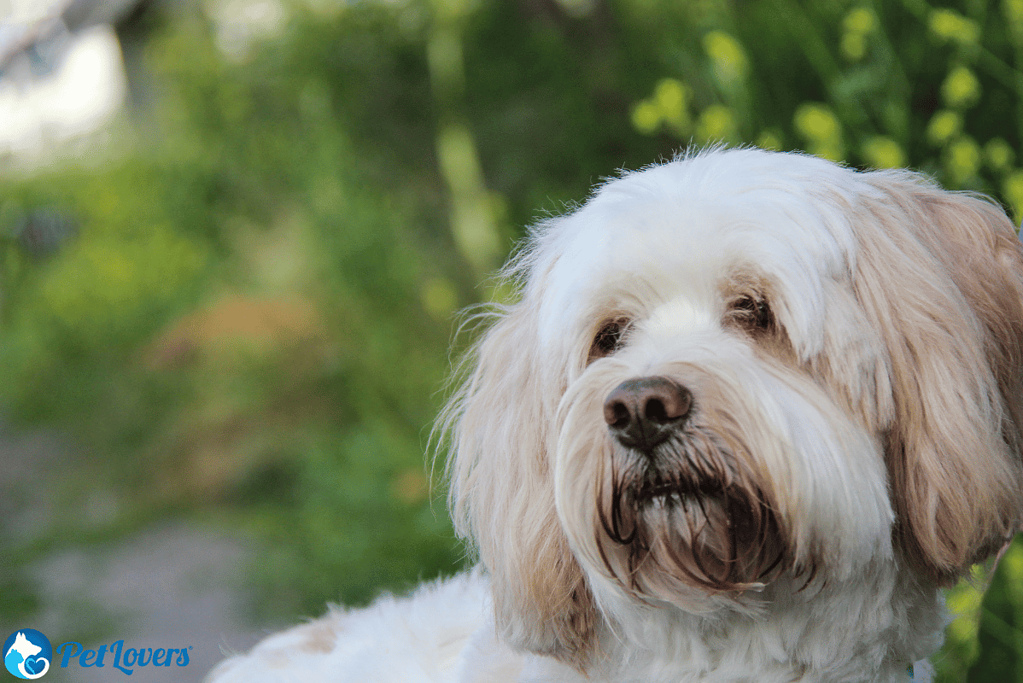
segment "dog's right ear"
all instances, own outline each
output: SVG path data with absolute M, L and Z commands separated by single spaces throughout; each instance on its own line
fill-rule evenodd
M 885 440 L 893 502 L 898 520 L 895 536 L 918 569 L 940 584 L 950 584 L 969 571 L 970 565 L 996 553 L 1018 530 L 1023 519 L 1023 252 L 1007 215 L 995 204 L 964 194 L 945 192 L 916 176 L 879 171 L 868 177 L 884 195 L 883 202 L 866 201 L 867 212 L 857 217 L 862 240 L 857 269 L 857 293 L 887 348 L 894 418 Z
M 449 502 L 457 533 L 475 547 L 490 576 L 498 631 L 511 646 L 554 657 L 581 669 L 592 643 L 596 612 L 582 571 L 571 552 L 556 512 L 552 461 L 556 436 L 550 425 L 567 380 L 553 375 L 555 363 L 543 362 L 538 346 L 538 317 L 536 307 L 524 301 L 496 313 L 496 320 L 483 336 L 466 362 L 467 377 L 442 414 L 439 427 L 451 452 L 447 466 L 450 482 Z

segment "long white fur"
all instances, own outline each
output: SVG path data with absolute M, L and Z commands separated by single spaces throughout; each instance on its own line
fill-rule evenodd
M 938 578 L 964 570 L 945 559 L 955 551 L 972 561 L 1021 518 L 1020 500 L 978 502 L 978 525 L 990 526 L 974 534 L 965 520 L 943 556 L 924 540 L 902 547 L 912 531 L 898 531 L 900 491 L 893 491 L 888 437 L 911 412 L 897 385 L 905 382 L 905 354 L 895 354 L 887 313 L 874 292 L 920 306 L 898 281 L 875 281 L 880 237 L 898 216 L 917 215 L 905 197 L 917 191 L 953 204 L 959 200 L 909 173 L 863 174 L 811 157 L 745 149 L 707 151 L 609 181 L 573 214 L 541 223 L 503 275 L 521 289 L 521 300 L 498 316 L 470 362 L 470 374 L 441 421 L 452 442 L 452 513 L 458 530 L 480 554 L 481 570 L 424 588 L 405 600 L 386 599 L 362 612 L 333 611 L 323 619 L 270 638 L 246 655 L 229 659 L 210 675 L 210 683 L 423 681 L 461 683 L 905 683 L 909 664 L 932 654 L 941 645 L 944 614 Z M 605 398 L 621 381 L 663 375 L 690 388 L 710 427 L 734 429 L 748 449 L 746 467 L 757 475 L 786 531 L 789 569 L 737 590 L 712 590 L 639 566 L 632 586 L 601 527 L 598 503 L 614 447 L 601 411 Z M 954 398 L 928 397 L 929 405 L 970 421 L 984 452 L 962 456 L 967 469 L 975 456 L 978 481 L 1021 476 L 1007 422 L 1015 413 L 999 403 L 997 371 L 983 364 L 985 329 L 939 259 L 917 255 L 905 265 L 959 308 L 941 311 L 944 346 L 918 370 Z M 768 284 L 774 315 L 787 336 L 783 352 L 726 326 L 727 289 L 745 276 Z M 590 345 L 603 319 L 628 318 L 628 337 L 614 354 L 594 359 Z M 1005 238 L 997 209 L 968 209 L 992 214 L 998 241 Z M 925 492 L 921 497 L 938 512 L 945 498 Z M 891 242 L 928 243 L 909 231 Z

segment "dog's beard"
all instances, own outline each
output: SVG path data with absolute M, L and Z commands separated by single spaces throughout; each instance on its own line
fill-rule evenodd
M 646 453 L 615 444 L 602 488 L 598 490 L 597 512 L 603 534 L 598 534 L 597 542 L 605 569 L 634 594 L 679 596 L 678 582 L 711 592 L 742 591 L 765 583 L 786 567 L 782 529 L 765 493 L 757 485 L 743 458 L 737 456 L 720 435 L 689 427 Z
M 669 602 L 691 612 L 715 608 L 763 587 L 786 572 L 806 585 L 817 576 L 816 555 L 805 540 L 800 544 L 770 482 L 774 480 L 754 453 L 771 454 L 776 462 L 789 448 L 765 424 L 765 414 L 725 391 L 721 382 L 690 367 L 682 383 L 693 389 L 695 407 L 683 427 L 648 452 L 624 446 L 612 437 L 600 415 L 604 399 L 620 380 L 622 369 L 611 363 L 567 391 L 561 407 L 557 484 L 557 509 L 574 550 L 595 581 L 608 581 L 635 599 Z

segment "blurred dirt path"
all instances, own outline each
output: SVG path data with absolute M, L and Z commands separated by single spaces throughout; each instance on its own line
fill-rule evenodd
M 84 631 L 110 634 L 97 642 L 82 644 L 85 650 L 124 639 L 124 648 L 190 648 L 188 666 L 134 667 L 131 677 L 112 667 L 111 657 L 107 655 L 104 668 L 82 668 L 74 658 L 64 670 L 56 653 L 46 680 L 50 683 L 197 683 L 223 657 L 222 650 L 245 650 L 265 634 L 245 622 L 248 597 L 242 589 L 241 573 L 255 549 L 222 531 L 190 521 L 166 521 L 124 538 L 104 544 L 73 545 L 53 550 L 28 568 L 39 589 L 41 605 L 37 613 L 17 624 L 0 613 L 0 642 L 18 628 L 34 628 L 46 634 L 54 648 Z M 68 444 L 51 432 L 12 433 L 0 419 L 0 540 L 9 547 L 27 543 L 59 521 L 60 510 L 46 486 L 73 456 Z M 99 519 L 116 512 L 110 499 L 99 492 L 80 514 Z

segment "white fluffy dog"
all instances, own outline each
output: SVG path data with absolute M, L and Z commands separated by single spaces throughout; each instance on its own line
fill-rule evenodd
M 713 683 L 907 682 L 907 667 L 939 648 L 944 620 L 940 590 L 1004 545 L 1023 520 L 1023 250 L 1003 210 L 982 198 L 943 191 L 909 171 L 858 172 L 809 156 L 743 149 L 706 151 L 607 182 L 575 213 L 541 223 L 505 274 L 520 290 L 519 300 L 498 313 L 468 362 L 466 379 L 440 422 L 451 448 L 451 504 L 456 527 L 478 552 L 481 570 L 360 611 L 340 612 L 268 639 L 247 655 L 227 660 L 210 677 L 218 683 L 270 681 L 401 681 Z

